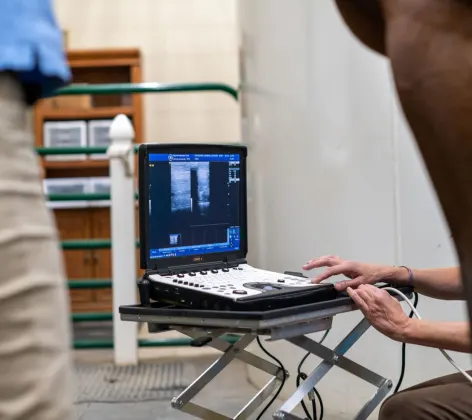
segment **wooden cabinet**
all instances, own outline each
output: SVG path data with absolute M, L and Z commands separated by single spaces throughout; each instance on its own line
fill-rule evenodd
M 92 239 L 110 239 L 110 210 L 107 206 L 102 208 L 66 209 L 55 210 L 56 222 L 61 240 Z M 111 249 L 98 249 L 96 250 L 67 250 L 63 251 L 67 275 L 69 280 L 110 280 L 112 275 Z M 110 312 L 112 308 L 112 289 L 83 289 L 70 291 L 71 306 L 74 313 L 85 312 Z M 136 280 L 142 275 L 143 271 L 139 267 L 139 249 L 136 249 L 137 267 Z M 136 213 L 136 232 L 138 236 L 138 218 Z
M 87 210 L 81 209 L 63 209 L 55 211 L 56 220 L 61 240 L 89 239 L 92 235 L 92 227 L 90 218 Z M 64 261 L 68 278 L 72 280 L 77 279 L 92 279 L 94 276 L 93 267 L 90 250 L 76 250 L 72 251 L 64 251 Z M 87 311 L 87 307 L 88 303 L 93 301 L 93 290 L 87 289 L 82 290 L 70 290 L 71 305 L 74 312 L 80 312 Z
M 135 142 L 143 142 L 142 95 L 128 94 L 96 95 L 62 96 L 39 101 L 34 110 L 35 136 L 37 146 L 44 146 L 44 138 L 43 127 L 45 122 L 82 122 L 89 126 L 92 120 L 112 120 L 119 112 L 127 115 L 132 121 L 136 135 Z M 141 59 L 139 49 L 111 49 L 109 50 L 88 50 L 68 51 L 67 55 L 73 78 L 72 83 L 79 84 L 118 83 L 141 83 Z M 83 208 L 62 208 L 54 210 L 61 239 L 66 240 L 110 239 L 110 207 L 87 206 Z M 111 279 L 111 249 L 98 249 L 96 250 L 64 250 L 64 257 L 68 278 L 72 280 L 77 279 L 88 280 Z M 42 159 L 44 177 L 50 179 L 105 177 L 109 176 L 109 164 L 107 160 L 98 160 L 88 156 L 84 159 L 52 160 Z M 70 291 L 72 312 L 110 312 L 112 308 L 112 289 L 76 289 Z
M 110 239 L 110 227 L 106 225 L 109 220 L 109 208 L 86 208 L 84 209 L 65 209 L 55 210 L 56 220 L 61 240 L 92 239 Z M 67 275 L 69 280 L 109 280 L 111 276 L 111 254 L 109 249 L 100 249 L 98 250 L 67 250 L 63 252 Z M 77 289 L 70 291 L 71 306 L 73 312 L 92 312 L 111 311 L 112 296 L 111 289 Z

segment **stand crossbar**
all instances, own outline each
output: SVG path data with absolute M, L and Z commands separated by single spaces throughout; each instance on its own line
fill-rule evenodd
M 332 367 L 336 366 L 370 383 L 378 388 L 372 397 L 356 415 L 355 420 L 366 420 L 373 411 L 388 393 L 392 387 L 392 382 L 357 363 L 345 357 L 344 354 L 357 342 L 370 326 L 368 320 L 364 318 L 336 347 L 333 351 L 305 336 L 298 336 L 286 339 L 286 340 L 310 353 L 319 357 L 323 360 L 304 382 L 273 416 L 274 419 L 281 420 L 303 420 L 291 413 L 300 402 L 304 399 L 326 374 L 330 371 Z
M 257 336 L 256 334 L 244 334 L 236 343 L 232 344 L 227 343 L 216 337 L 207 345 L 224 352 L 222 356 L 218 359 L 177 397 L 172 400 L 172 407 L 202 419 L 221 420 L 239 420 L 248 419 L 251 414 L 259 408 L 262 404 L 272 393 L 280 382 L 283 375 L 281 368 L 259 357 L 244 350 L 250 344 L 254 341 Z M 195 397 L 232 361 L 237 358 L 242 361 L 266 372 L 273 376 L 266 384 L 248 403 L 235 417 L 228 417 L 214 411 L 191 402 L 191 400 Z M 203 335 L 195 331 L 182 329 L 181 332 L 193 338 L 199 338 Z

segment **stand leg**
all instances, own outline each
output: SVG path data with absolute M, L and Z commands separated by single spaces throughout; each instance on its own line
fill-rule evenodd
M 269 397 L 276 388 L 280 382 L 277 377 L 273 377 L 253 398 L 234 418 L 236 420 L 244 420 L 248 419 L 251 414 L 256 411 L 258 407 L 262 405 L 265 400 Z
M 249 345 L 255 338 L 255 336 L 249 334 L 242 337 L 238 342 L 233 345 L 216 361 L 198 378 L 172 402 L 172 406 L 176 405 L 175 409 L 184 406 L 193 398 L 212 380 L 234 359 L 236 354 Z
M 366 420 L 371 414 L 375 409 L 382 401 L 390 391 L 392 387 L 392 382 L 389 380 L 385 380 L 383 384 L 375 393 L 371 399 L 364 406 L 355 417 L 355 420 Z
M 262 370 L 271 375 L 276 376 L 280 379 L 282 378 L 282 373 L 280 368 L 265 359 L 244 350 L 240 350 L 242 351 L 237 352 L 234 357 L 261 370 Z M 232 345 L 217 337 L 207 344 L 208 347 L 214 348 L 224 353 L 232 346 Z M 192 338 L 197 338 L 202 334 L 195 331 L 183 330 L 178 330 L 182 333 Z M 286 372 L 287 376 L 289 374 Z
M 172 400 L 172 407 L 202 419 L 209 420 L 246 420 L 267 398 L 273 392 L 283 376 L 282 370 L 277 366 L 244 350 L 257 336 L 253 334 L 245 334 L 236 344 L 230 344 L 218 338 L 213 338 L 208 345 L 225 353 L 216 361 L 190 385 L 177 397 Z M 269 381 L 235 417 L 228 417 L 216 412 L 191 402 L 191 400 L 223 370 L 230 362 L 236 358 L 264 371 L 274 376 Z M 193 338 L 201 337 L 201 332 L 189 330 L 181 330 L 179 331 Z
M 370 326 L 368 319 L 363 319 L 337 346 L 334 351 L 304 336 L 289 338 L 286 340 L 320 357 L 324 360 L 310 375 L 296 391 L 273 416 L 274 419 L 283 420 L 298 419 L 291 413 L 295 408 L 309 393 L 316 385 L 329 371 L 335 365 L 368 382 L 379 388 L 372 398 L 361 410 L 354 419 L 359 420 L 366 419 L 388 393 L 392 385 L 391 381 L 387 380 L 379 375 L 345 357 L 344 354 L 354 345 Z

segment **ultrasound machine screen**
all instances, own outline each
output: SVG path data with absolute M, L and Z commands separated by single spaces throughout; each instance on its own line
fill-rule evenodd
M 240 154 L 155 154 L 151 153 L 148 157 L 148 176 L 149 200 L 148 204 L 149 238 L 149 259 L 171 258 L 226 252 L 239 251 L 240 245 Z

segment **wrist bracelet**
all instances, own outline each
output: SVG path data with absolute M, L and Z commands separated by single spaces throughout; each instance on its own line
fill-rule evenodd
M 401 268 L 405 268 L 408 272 L 409 273 L 408 286 L 413 286 L 414 279 L 414 275 L 412 270 L 408 267 L 404 266 L 400 266 Z

